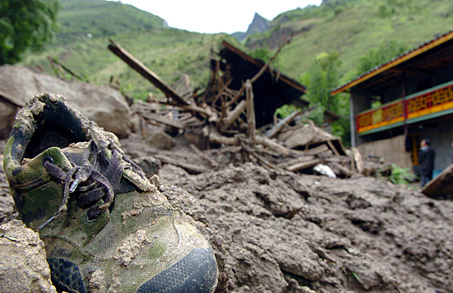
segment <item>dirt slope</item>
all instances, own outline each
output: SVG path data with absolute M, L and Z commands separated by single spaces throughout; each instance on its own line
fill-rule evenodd
M 371 177 L 356 175 L 348 179 L 334 179 L 323 176 L 305 175 L 282 171 L 274 171 L 249 163 L 240 163 L 239 154 L 227 155 L 220 150 L 212 150 L 204 152 L 220 164 L 216 171 L 207 171 L 197 175 L 191 175 L 181 168 L 167 164 L 156 164 L 155 168 L 163 184 L 161 188 L 170 200 L 200 223 L 200 227 L 210 239 L 216 251 L 221 274 L 218 292 L 301 292 L 309 288 L 317 292 L 448 292 L 453 284 L 451 269 L 453 265 L 453 202 L 430 199 L 417 191 L 405 186 L 399 186 Z M 172 151 L 162 151 L 149 146 L 146 141 L 131 139 L 122 143 L 129 155 L 138 162 L 153 161 L 154 156 L 162 152 L 179 160 L 189 157 L 190 149 L 183 143 L 174 145 Z M 192 163 L 199 162 L 200 158 L 193 154 Z
M 222 271 L 222 281 L 219 290 L 280 292 L 297 291 L 304 285 L 318 292 L 370 291 L 393 292 L 447 292 L 453 284 L 451 276 L 453 242 L 451 242 L 453 206 L 451 202 L 437 202 L 427 198 L 420 193 L 379 181 L 373 178 L 333 179 L 317 176 L 270 173 L 261 167 L 246 165 L 194 176 L 176 167 L 166 165 L 159 172 L 160 177 L 179 187 L 168 188 L 169 197 L 179 206 L 207 226 L 207 230 L 212 231 L 211 238 L 216 245 Z M 180 187 L 189 193 L 177 192 Z
M 176 148 L 164 152 L 153 148 L 144 141 L 121 141 L 125 150 L 135 161 L 157 162 L 154 167 L 161 179 L 161 189 L 172 202 L 194 218 L 203 232 L 210 240 L 215 251 L 220 271 L 218 292 L 309 292 L 313 290 L 317 292 L 448 292 L 453 285 L 452 273 L 453 261 L 453 202 L 433 200 L 416 191 L 369 177 L 356 176 L 349 179 L 338 179 L 280 171 L 271 171 L 250 163 L 226 164 L 216 170 L 193 175 L 178 167 L 158 162 L 152 155 L 160 152 L 177 158 L 180 153 L 189 150 Z M 0 171 L 0 216 L 10 218 L 14 217 L 4 175 Z M 226 159 L 212 151 L 206 151 L 219 162 Z M 193 163 L 200 159 L 195 157 Z

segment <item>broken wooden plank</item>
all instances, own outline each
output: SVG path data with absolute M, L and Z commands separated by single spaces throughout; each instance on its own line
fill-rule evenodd
M 216 112 L 210 107 L 206 105 L 205 104 L 205 108 L 198 106 L 194 104 L 188 104 L 190 105 L 185 105 L 177 106 L 183 110 L 189 111 L 200 115 L 204 118 L 211 122 L 215 122 L 218 120 L 218 116 Z
M 186 128 L 185 125 L 177 120 L 171 119 L 165 116 L 159 114 L 153 113 L 141 113 L 140 115 L 145 119 L 149 120 L 153 120 L 162 124 L 180 129 L 184 129 Z
M 275 152 L 276 152 L 281 155 L 289 155 L 297 151 L 289 149 L 276 142 L 272 140 L 261 136 L 258 136 L 254 139 L 256 139 L 256 143 L 262 144 L 262 145 L 267 147 Z
M 357 172 L 361 174 L 363 173 L 364 169 L 364 164 L 360 153 L 358 149 L 354 147 L 352 149 L 351 147 L 352 157 L 352 161 L 351 159 L 352 165 L 355 165 L 356 169 Z
M 314 148 L 303 151 L 304 154 L 309 155 L 315 155 L 323 153 L 330 151 L 329 150 L 328 146 L 326 144 L 322 144 Z
M 190 174 L 199 174 L 207 171 L 207 169 L 198 165 L 196 165 L 184 162 L 180 160 L 172 158 L 162 155 L 155 155 L 155 158 L 159 159 L 162 163 L 164 163 L 174 165 L 180 167 L 185 170 Z
M 274 164 L 271 163 L 263 157 L 259 155 L 255 152 L 251 153 L 251 155 L 255 157 L 262 166 L 275 170 L 281 170 L 283 169 L 279 167 Z
M 239 142 L 237 138 L 233 137 L 229 137 L 223 136 L 215 132 L 210 132 L 208 135 L 209 142 L 212 143 L 230 145 L 238 145 Z
M 303 163 L 309 161 L 315 160 L 317 158 L 314 156 L 302 156 L 293 159 L 287 160 L 278 164 L 279 167 L 284 168 L 287 166 L 294 165 L 299 163 Z
M 290 123 L 298 116 L 303 112 L 300 111 L 295 111 L 280 121 L 270 129 L 263 134 L 264 137 L 271 138 L 275 137 L 283 128 L 284 126 L 289 124 Z
M 215 168 L 218 167 L 218 163 L 211 158 L 211 157 L 206 154 L 202 153 L 195 145 L 191 144 L 190 143 L 190 147 L 197 155 L 201 157 L 206 161 L 213 167 Z
M 81 81 L 88 82 L 88 79 L 82 77 L 81 75 L 77 74 L 71 70 L 67 67 L 65 66 L 54 58 L 50 57 L 48 57 L 49 63 L 50 61 L 52 68 L 53 66 L 54 68 L 55 64 L 72 76 Z
M 421 192 L 429 197 L 434 198 L 446 198 L 453 199 L 453 164 L 452 164 L 442 171 L 438 176 L 434 178 L 430 181 L 422 188 Z
M 327 144 L 336 156 L 340 156 L 339 152 L 337 150 L 333 144 L 330 140 L 327 140 Z
M 135 70 L 152 83 L 158 88 L 166 95 L 174 100 L 177 104 L 184 105 L 188 105 L 188 102 L 181 97 L 169 86 L 156 74 L 148 68 L 140 61 L 123 48 L 116 42 L 109 38 L 111 44 L 108 45 L 108 49 L 129 65 L 129 66 Z
M 320 159 L 315 159 L 307 161 L 296 163 L 297 164 L 290 165 L 284 168 L 290 171 L 295 172 L 308 168 L 312 167 L 319 163 L 320 163 Z

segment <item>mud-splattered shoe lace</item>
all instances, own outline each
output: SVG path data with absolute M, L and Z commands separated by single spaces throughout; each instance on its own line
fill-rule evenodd
M 145 176 L 141 170 L 125 156 L 119 147 L 118 139 L 112 134 L 105 131 L 73 109 L 60 96 L 45 94 L 32 98 L 17 114 L 15 124 L 5 147 L 4 167 L 20 217 L 31 228 L 38 231 L 45 244 L 53 282 L 59 291 L 76 292 L 210 292 L 214 290 L 217 282 L 217 266 L 213 252 L 209 244 L 185 216 L 170 205 L 167 200 Z

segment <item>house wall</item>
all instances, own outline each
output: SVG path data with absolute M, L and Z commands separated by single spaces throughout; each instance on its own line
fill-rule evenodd
M 357 91 L 351 91 L 350 106 L 350 114 L 351 136 L 351 143 L 352 147 L 359 145 L 363 142 L 358 135 L 356 127 L 356 118 L 357 114 L 361 112 L 370 108 L 371 106 L 371 100 L 367 98 L 365 94 L 361 92 Z
M 405 151 L 405 135 L 400 135 L 395 137 L 376 141 L 365 143 L 357 147 L 361 154 L 365 158 L 369 156 L 382 158 L 387 164 L 394 164 L 399 167 L 412 169 L 411 153 Z
M 432 148 L 436 151 L 434 168 L 439 172 L 452 164 L 453 156 L 453 151 L 452 147 L 453 139 L 453 117 L 442 121 L 434 123 L 420 123 L 411 125 L 409 132 L 410 135 L 416 135 L 419 142 L 422 139 L 430 139 Z M 400 131 L 399 133 L 395 131 L 395 136 L 388 138 L 392 135 L 387 132 L 387 137 L 383 138 L 386 131 L 375 133 L 381 137 L 376 137 L 376 140 L 370 141 L 373 137 L 367 136 L 368 140 L 357 147 L 364 157 L 370 156 L 379 157 L 388 163 L 393 163 L 400 167 L 413 169 L 411 156 L 413 152 L 406 152 L 405 147 L 405 135 Z

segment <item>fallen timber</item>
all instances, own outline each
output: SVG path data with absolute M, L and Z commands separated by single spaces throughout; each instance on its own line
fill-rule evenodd
M 171 87 L 161 78 L 131 54 L 114 41 L 110 40 L 109 50 L 119 57 L 148 80 L 161 90 L 167 100 L 158 99 L 157 103 L 164 106 L 169 110 L 160 113 L 158 107 L 141 104 L 134 105 L 133 110 L 145 121 L 165 125 L 187 132 L 199 129 L 198 133 L 208 141 L 210 146 L 216 148 L 222 146 L 223 151 L 242 155 L 244 159 L 261 165 L 266 168 L 278 171 L 286 171 L 297 172 L 313 168 L 317 164 L 331 164 L 339 177 L 349 177 L 364 169 L 357 160 L 357 153 L 347 156 L 338 138 L 331 138 L 313 143 L 307 143 L 304 149 L 295 149 L 287 147 L 280 133 L 292 131 L 289 125 L 304 112 L 298 110 L 277 123 L 263 134 L 256 128 L 254 84 L 266 70 L 283 46 L 279 47 L 275 54 L 261 68 L 256 74 L 243 81 L 240 89 L 236 90 L 229 88 L 230 80 L 224 80 L 218 72 L 219 64 L 213 70 L 211 81 L 217 88 L 211 88 L 213 95 L 209 96 L 204 95 L 190 96 L 190 90 L 187 85 L 187 77 L 185 77 L 186 84 L 182 87 L 184 92 Z M 163 163 L 176 165 L 193 174 L 197 174 L 209 169 L 218 168 L 218 162 L 205 155 L 197 147 L 191 146 L 192 151 L 200 157 L 206 164 L 202 166 L 198 166 L 162 155 L 155 154 Z M 186 113 L 183 119 L 167 115 L 168 112 Z M 332 160 L 336 157 L 342 157 L 343 159 Z M 278 73 L 274 78 L 280 78 Z M 315 128 L 314 133 L 319 132 Z

